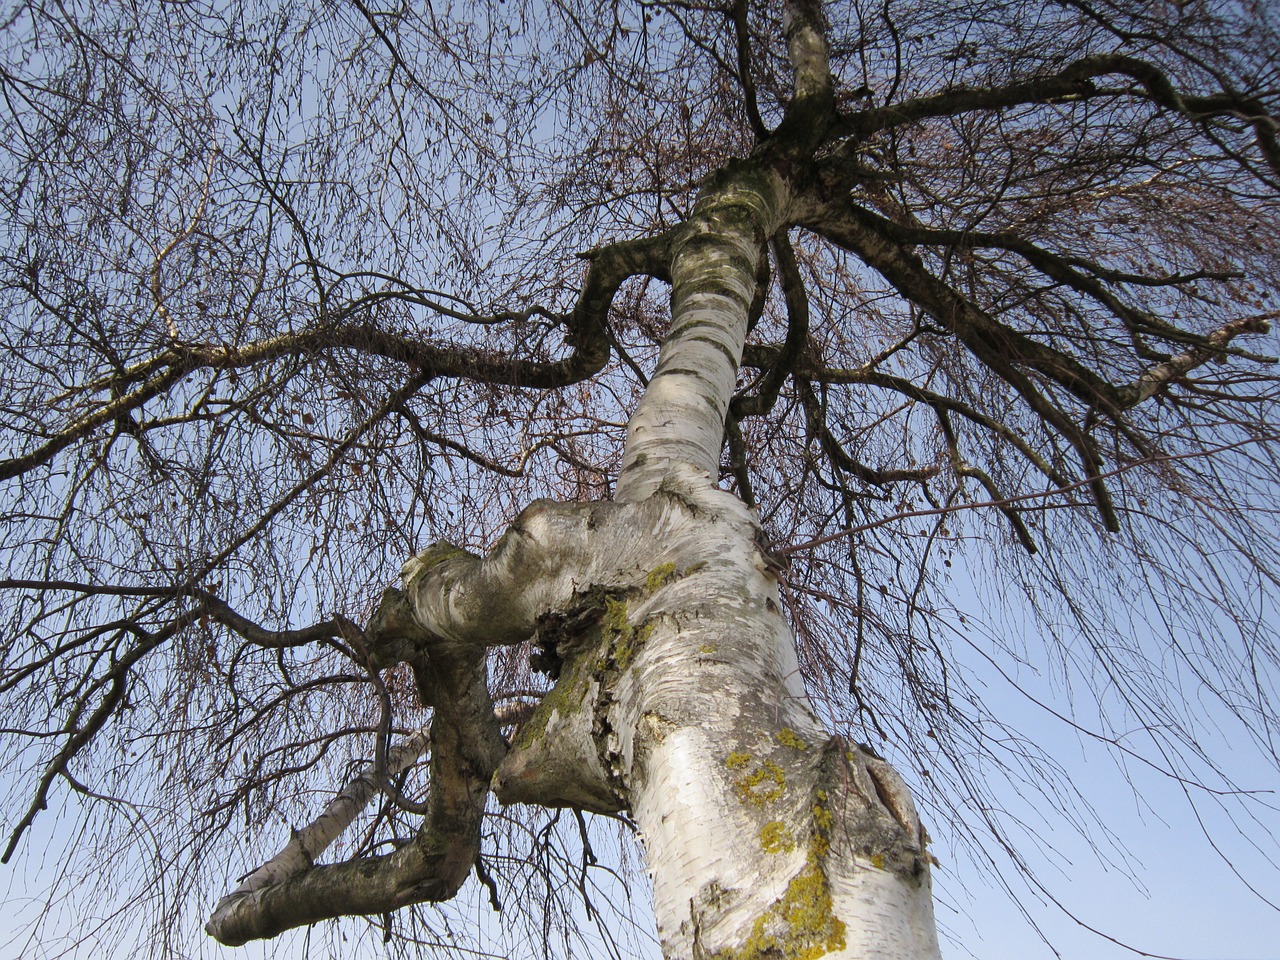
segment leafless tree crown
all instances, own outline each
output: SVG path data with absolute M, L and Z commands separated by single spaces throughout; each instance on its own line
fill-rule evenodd
M 1152 0 L 838 0 L 793 5 L 825 19 L 834 82 L 788 113 L 805 88 L 779 4 L 754 0 L 410 3 L 65 2 L 7 6 L 0 73 L 0 478 L 4 859 L 21 852 L 35 818 L 79 793 L 96 819 L 85 855 L 137 863 L 136 897 L 170 938 L 172 914 L 201 915 L 233 862 L 259 863 L 364 767 L 431 716 L 404 667 L 379 670 L 360 639 L 382 590 L 407 558 L 436 540 L 483 550 L 532 499 L 607 500 L 619 469 L 624 427 L 668 329 L 666 246 L 688 218 L 700 187 L 747 159 L 784 163 L 794 192 L 792 228 L 769 238 L 723 456 L 723 484 L 757 506 L 785 585 L 807 681 L 838 730 L 894 754 L 950 845 L 1002 872 L 1012 830 L 991 798 L 1010 788 L 1042 793 L 1090 836 L 1107 830 L 1050 756 L 990 711 L 965 664 L 988 660 L 1013 681 L 1035 670 L 1068 686 L 1082 736 L 1127 763 L 1155 768 L 1196 803 L 1223 804 L 1250 831 L 1248 786 L 1228 779 L 1203 734 L 1201 700 L 1277 762 L 1277 553 L 1276 292 L 1280 285 L 1280 8 L 1273 3 Z M 613 830 L 571 816 L 500 811 L 486 829 L 482 877 L 536 938 L 575 944 L 572 898 L 592 894 L 586 866 Z M 423 774 L 407 769 L 332 857 L 386 851 L 414 829 Z M 523 647 L 493 652 L 494 701 L 515 704 L 547 688 Z M 427 911 L 388 924 L 388 933 L 435 944 L 466 940 L 455 918 Z M 956 615 L 953 593 L 976 591 L 986 616 Z

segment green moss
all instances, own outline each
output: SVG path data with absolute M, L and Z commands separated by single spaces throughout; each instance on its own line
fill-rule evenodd
M 627 604 L 625 600 L 609 598 L 606 602 L 603 625 L 613 638 L 610 648 L 611 659 L 622 670 L 629 664 L 634 653 L 632 642 L 633 630 L 627 617 Z
M 457 558 L 470 558 L 474 559 L 474 555 L 455 545 L 445 542 L 437 542 L 429 546 L 406 562 L 402 568 L 402 576 L 406 581 L 416 579 L 432 569 L 447 561 Z
M 628 605 L 626 599 L 611 597 L 605 599 L 605 607 L 601 625 L 608 640 L 607 653 L 598 659 L 596 665 L 598 670 L 603 671 L 612 667 L 617 670 L 624 670 L 631 664 L 638 649 L 652 634 L 654 626 L 647 622 L 638 627 L 632 626 L 628 618 Z
M 574 669 L 570 674 L 562 676 L 553 688 L 546 693 L 531 717 L 519 729 L 513 744 L 515 749 L 527 749 L 544 737 L 549 719 L 554 712 L 563 716 L 569 716 L 581 709 L 586 700 L 589 689 L 586 679 L 582 677 L 580 669 Z
M 416 559 L 426 568 L 431 568 L 448 559 L 459 556 L 471 556 L 466 550 L 453 544 L 441 541 L 431 545 L 423 551 L 416 555 Z
M 726 766 L 732 770 L 741 769 L 748 765 L 751 760 L 750 754 L 740 751 L 734 751 L 728 755 L 726 762 Z
M 616 632 L 622 632 L 631 628 L 627 619 L 627 611 L 628 605 L 625 599 L 608 597 L 605 600 L 605 609 L 602 622 L 605 628 Z

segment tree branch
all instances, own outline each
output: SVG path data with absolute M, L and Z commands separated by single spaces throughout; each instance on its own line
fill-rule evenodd
M 220 900 L 208 924 L 215 927 L 221 923 L 220 916 L 237 898 L 285 881 L 312 869 L 316 861 L 347 829 L 380 791 L 381 776 L 375 764 L 369 764 L 347 783 L 312 821 L 301 829 L 292 830 L 289 841 L 280 851 L 242 879 L 237 887 Z M 428 749 L 431 743 L 429 726 L 412 732 L 387 752 L 385 774 L 395 776 L 411 768 Z M 495 714 L 500 726 L 523 723 L 534 712 L 536 704 L 519 701 L 498 707 Z
M 138 388 L 108 401 L 63 428 L 32 451 L 0 461 L 0 480 L 12 478 L 50 461 L 57 454 L 105 424 L 114 423 L 174 386 L 200 368 L 221 371 L 247 368 L 287 356 L 308 357 L 344 348 L 401 362 L 420 371 L 425 378 L 448 377 L 497 384 L 544 388 L 565 386 L 586 379 L 602 369 L 611 354 L 605 329 L 606 317 L 616 291 L 626 279 L 641 273 L 666 278 L 665 250 L 671 236 L 666 235 L 604 246 L 582 255 L 592 262 L 573 312 L 565 319 L 565 339 L 572 349 L 568 358 L 555 361 L 527 360 L 476 348 L 439 346 L 365 323 L 330 321 L 306 329 L 241 345 L 175 344 L 158 355 L 125 370 L 122 375 L 91 382 L 80 391 L 89 394 L 144 380 Z M 369 305 L 362 299 L 335 313 L 341 319 Z
M 1089 408 L 1098 408 L 1114 418 L 1124 405 L 1117 388 L 1071 357 L 1002 324 L 925 269 L 921 259 L 878 231 L 862 209 L 850 202 L 824 204 L 830 212 L 805 224 L 856 255 L 876 270 L 908 300 L 920 306 L 960 340 L 976 358 L 1013 387 L 1034 412 L 1053 427 L 1074 447 L 1088 475 L 1098 475 L 1101 463 L 1093 440 L 1056 404 L 1043 395 L 1017 365 L 1027 365 L 1083 401 Z M 1100 480 L 1092 484 L 1096 503 L 1108 531 L 1120 529 L 1110 495 Z
M 1271 329 L 1271 321 L 1280 316 L 1280 311 L 1266 314 L 1236 319 L 1220 327 L 1204 337 L 1204 344 L 1193 347 L 1143 372 L 1135 381 L 1119 389 L 1119 393 L 1125 407 L 1135 406 L 1160 392 L 1170 384 L 1208 361 L 1223 358 L 1230 343 L 1236 336 L 1267 334 Z
M 1115 96 L 1119 91 L 1098 89 L 1093 80 L 1115 73 L 1139 82 L 1151 102 L 1197 122 L 1218 118 L 1242 119 L 1252 127 L 1260 150 L 1271 169 L 1280 175 L 1280 151 L 1277 147 L 1277 122 L 1261 101 L 1228 92 L 1199 96 L 1180 93 L 1165 73 L 1155 65 L 1133 57 L 1111 54 L 1083 57 L 1054 74 L 999 87 L 979 88 L 959 87 L 933 95 L 857 112 L 840 119 L 841 134 L 852 139 L 842 152 L 854 152 L 858 144 L 879 132 L 927 119 L 975 111 L 1001 110 L 1016 106 L 1066 99 L 1087 99 L 1097 96 Z
M 251 939 L 271 937 L 287 929 L 339 916 L 380 914 L 414 903 L 450 899 L 462 885 L 479 853 L 481 823 L 493 773 L 507 750 L 487 687 L 486 648 L 458 644 L 418 628 L 419 654 L 411 663 L 422 698 L 435 709 L 429 735 L 432 751 L 424 822 L 412 839 L 389 855 L 354 859 L 333 865 L 313 866 L 314 857 L 345 829 L 372 796 L 365 784 L 381 790 L 392 767 L 408 768 L 427 746 L 427 737 L 418 735 L 388 755 L 379 750 L 378 760 L 329 805 L 310 831 L 292 839 L 287 847 L 219 903 L 205 930 L 225 945 L 240 945 Z M 370 626 L 367 647 L 397 646 L 403 638 L 381 613 Z

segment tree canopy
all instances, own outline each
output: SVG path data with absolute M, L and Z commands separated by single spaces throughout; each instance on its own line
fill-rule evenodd
M 809 693 L 833 729 L 890 757 L 904 773 L 945 857 L 958 855 L 1012 877 L 1024 826 L 1002 813 L 1004 791 L 1026 792 L 1087 836 L 1105 836 L 1107 817 L 1035 737 L 995 713 L 968 664 L 985 662 L 1016 686 L 1033 676 L 1061 689 L 1044 714 L 1120 765 L 1153 769 L 1192 805 L 1222 806 L 1255 845 L 1275 851 L 1274 802 L 1255 793 L 1280 767 L 1277 493 L 1276 289 L 1280 286 L 1280 8 L 1265 2 L 832 0 L 826 3 L 506 0 L 376 8 L 361 1 L 95 3 L 14 4 L 4 17 L 0 427 L 4 860 L 21 854 L 32 822 L 74 792 L 97 813 L 85 863 L 129 857 L 138 872 L 130 898 L 174 938 L 372 762 L 380 767 L 434 715 L 406 667 L 371 657 L 363 633 L 404 561 L 437 540 L 482 552 L 536 499 L 593 503 L 614 498 L 631 418 L 670 330 L 671 251 L 715 185 L 767 165 L 791 190 L 783 228 L 761 237 L 749 332 L 724 426 L 720 483 L 758 511 Z M 518 806 L 489 812 L 478 874 L 512 925 L 564 950 L 585 949 L 579 908 L 611 929 L 592 894 L 594 849 L 619 840 L 611 864 L 629 877 L 627 825 Z M 353 859 L 394 848 L 417 828 L 425 772 L 407 767 L 328 856 Z M 501 720 L 515 720 L 551 686 L 546 652 L 527 642 L 491 650 L 488 683 Z M 422 910 L 385 921 L 389 937 L 467 944 L 466 915 Z M 1253 783 L 1235 782 L 1214 752 L 1218 725 L 1227 721 L 1273 765 Z

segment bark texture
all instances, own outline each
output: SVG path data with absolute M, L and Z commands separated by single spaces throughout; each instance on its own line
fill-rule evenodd
M 805 695 L 772 561 L 754 510 L 714 482 L 763 249 L 787 214 L 788 188 L 771 162 L 739 164 L 708 184 L 689 222 L 671 241 L 672 319 L 655 374 L 629 425 L 625 463 L 613 502 L 574 505 L 541 500 L 525 509 L 484 558 L 439 543 L 405 564 L 401 591 L 389 591 L 367 638 L 374 661 L 412 663 L 424 699 L 437 708 L 427 821 L 414 843 L 380 861 L 330 869 L 295 865 L 227 898 L 209 925 L 218 938 L 232 943 L 338 912 L 367 913 L 454 893 L 474 859 L 485 794 L 491 785 L 499 800 L 633 815 L 645 842 L 663 951 L 671 958 L 936 957 L 926 839 L 905 786 L 886 763 L 828 734 Z M 559 672 L 556 685 L 506 748 L 492 740 L 496 724 L 483 685 L 483 650 L 531 638 Z
M 490 555 L 481 560 L 460 555 L 406 566 L 406 592 L 425 631 L 462 642 L 515 642 L 534 634 L 560 671 L 557 686 L 519 735 L 493 780 L 499 800 L 602 811 L 629 810 L 641 829 L 653 880 L 660 935 L 668 957 L 928 957 L 937 955 L 925 837 L 903 782 L 886 763 L 828 735 L 803 692 L 792 634 L 782 614 L 775 568 L 762 549 L 762 531 L 752 509 L 713 483 L 747 325 L 761 249 L 787 212 L 786 183 L 768 164 L 734 168 L 708 186 L 685 230 L 672 243 L 672 320 L 655 375 L 629 425 L 624 467 L 612 505 L 536 504 L 525 511 Z
M 484 558 L 439 543 L 404 565 L 402 591 L 390 590 L 368 636 L 371 661 L 412 663 L 423 699 L 436 707 L 427 821 L 413 843 L 384 859 L 347 867 L 305 869 L 227 897 L 209 926 L 223 942 L 238 942 L 331 914 L 380 912 L 412 901 L 451 897 L 477 855 L 479 821 L 490 786 L 500 800 L 605 812 L 628 810 L 641 831 L 654 887 L 655 909 L 665 956 L 682 960 L 843 957 L 919 959 L 938 956 L 925 837 L 904 784 L 886 763 L 828 733 L 806 696 L 772 561 L 755 510 L 716 484 L 726 427 L 767 244 L 790 224 L 798 158 L 811 151 L 834 115 L 820 3 L 793 3 L 787 7 L 787 38 L 795 69 L 795 100 L 777 136 L 751 158 L 731 163 L 708 179 L 687 222 L 650 244 L 611 248 L 609 259 L 671 280 L 671 319 L 654 373 L 628 425 L 623 464 L 611 503 L 571 504 L 542 501 L 529 505 Z M 483 684 L 484 650 L 534 637 L 559 679 L 509 746 L 493 742 L 497 724 Z
M 773 566 L 761 549 L 754 512 L 691 464 L 670 465 L 659 487 L 643 502 L 593 505 L 539 504 L 526 510 L 488 558 L 407 566 L 406 594 L 414 598 L 415 613 L 429 630 L 464 637 L 468 624 L 487 624 L 500 636 L 535 635 L 548 656 L 559 664 L 559 682 L 519 733 L 493 780 L 499 800 L 631 813 L 641 830 L 655 887 L 655 906 L 665 953 L 671 957 L 925 957 L 937 955 L 925 838 L 906 788 L 888 764 L 828 734 L 805 696 Z M 495 611 L 486 621 L 474 615 L 481 608 Z

